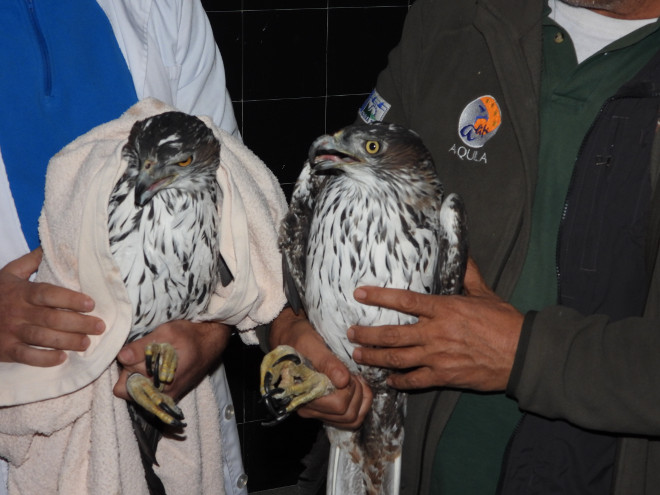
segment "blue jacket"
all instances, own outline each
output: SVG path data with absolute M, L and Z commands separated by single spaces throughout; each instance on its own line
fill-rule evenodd
M 239 135 L 230 97 L 226 90 L 224 66 L 205 12 L 198 0 L 97 0 L 110 23 L 120 49 L 128 66 L 138 98 L 153 97 L 191 114 L 210 116 L 219 127 L 234 135 Z M 234 411 L 223 365 L 212 378 L 221 414 L 223 464 L 226 493 L 236 495 L 247 493 Z M 0 155 L 0 217 L 1 223 L 0 250 L 0 267 L 29 251 L 24 237 L 9 186 L 4 164 Z M 0 459 L 0 495 L 6 493 L 6 463 Z

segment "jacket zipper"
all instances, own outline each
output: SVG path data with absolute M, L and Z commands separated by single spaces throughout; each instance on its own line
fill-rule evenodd
M 577 164 L 578 160 L 582 154 L 584 149 L 585 143 L 598 122 L 603 118 L 602 116 L 606 107 L 615 101 L 630 98 L 642 98 L 658 96 L 660 92 L 655 87 L 648 89 L 640 89 L 636 87 L 631 88 L 608 98 L 602 105 L 583 139 L 573 164 Z M 574 165 L 565 199 L 559 226 L 557 238 L 556 249 L 555 263 L 557 282 L 557 303 L 561 305 L 561 275 L 559 267 L 560 257 L 560 243 L 561 235 L 569 207 L 568 200 L 574 186 L 574 182 L 576 169 Z
M 49 97 L 52 96 L 52 72 L 50 55 L 46 41 L 38 19 L 34 3 L 34 0 L 24 0 L 25 4 L 27 8 L 31 23 L 35 33 L 41 55 L 43 65 L 44 77 L 44 90 L 45 96 Z
M 563 206 L 557 235 L 555 257 L 555 265 L 557 284 L 557 304 L 561 304 L 561 274 L 560 267 L 560 241 L 562 232 L 565 222 L 569 205 L 568 200 L 573 189 L 576 172 L 576 165 L 583 152 L 585 144 L 589 136 L 593 131 L 596 125 L 601 119 L 605 108 L 612 102 L 623 97 L 621 96 L 612 96 L 605 101 L 599 110 L 598 114 L 590 126 L 582 141 L 574 162 L 574 166 L 569 183 Z

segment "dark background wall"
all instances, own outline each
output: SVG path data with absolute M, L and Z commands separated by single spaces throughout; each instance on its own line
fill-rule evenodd
M 224 59 L 228 87 L 244 142 L 275 172 L 288 198 L 313 138 L 328 132 L 332 132 L 355 120 L 357 110 L 373 88 L 377 75 L 387 64 L 387 54 L 398 42 L 405 15 L 412 0 L 202 0 Z M 234 337 L 226 354 L 226 365 L 236 410 L 250 494 L 295 485 L 304 466 L 299 461 L 311 450 L 320 428 L 318 422 L 302 419 L 294 415 L 275 427 L 261 426 L 267 412 L 259 401 L 258 384 L 259 363 L 263 354 L 257 347 L 245 347 Z

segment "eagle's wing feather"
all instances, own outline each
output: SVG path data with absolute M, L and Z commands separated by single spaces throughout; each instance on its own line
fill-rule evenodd
M 463 200 L 456 194 L 450 194 L 444 200 L 440 210 L 441 236 L 440 251 L 440 259 L 436 267 L 436 274 L 437 286 L 433 292 L 445 295 L 458 294 L 462 292 L 464 277 L 467 265 L 468 252 L 467 229 L 467 217 Z
M 220 253 L 217 261 L 218 263 L 217 267 L 219 279 L 222 286 L 225 287 L 229 285 L 234 279 L 234 277 L 225 260 L 221 253 Z
M 282 260 L 282 264 L 284 288 L 286 298 L 289 304 L 296 315 L 300 314 L 301 309 L 305 310 L 303 302 L 300 296 L 293 276 L 287 260 L 289 258 L 285 255 Z
M 288 211 L 281 224 L 279 238 L 279 243 L 282 254 L 285 295 L 294 312 L 298 315 L 301 309 L 306 312 L 305 301 L 305 287 L 307 247 L 311 221 L 315 208 L 315 200 L 325 178 L 311 173 L 310 164 L 306 163 L 296 183 Z

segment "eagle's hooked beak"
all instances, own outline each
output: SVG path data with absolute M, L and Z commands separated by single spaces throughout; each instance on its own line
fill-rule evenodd
M 313 172 L 318 172 L 332 170 L 341 170 L 343 165 L 359 162 L 360 160 L 352 155 L 337 148 L 335 136 L 326 135 L 316 139 L 310 148 L 308 159 Z
M 135 192 L 135 205 L 142 207 L 146 204 L 161 190 L 167 187 L 175 180 L 176 176 L 172 175 L 161 177 L 158 174 L 159 168 L 157 162 L 150 160 L 145 160 L 136 179 Z

